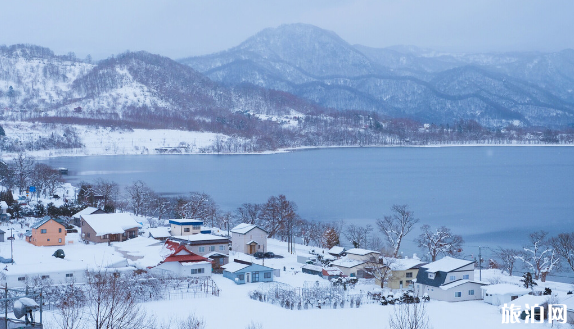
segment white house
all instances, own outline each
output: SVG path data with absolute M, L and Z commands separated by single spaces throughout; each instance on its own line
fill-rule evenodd
M 243 253 L 248 254 L 253 254 L 256 252 L 267 252 L 267 240 L 268 232 L 264 230 L 253 224 L 242 223 L 238 225 L 231 230 L 232 236 L 232 250 Z
M 191 219 L 169 219 L 169 223 L 171 228 L 171 234 L 175 236 L 193 235 L 201 233 L 201 228 L 203 224 L 203 220 Z
M 218 236 L 210 234 L 201 234 L 186 235 L 180 236 L 172 236 L 170 240 L 186 245 L 189 251 L 199 255 L 204 256 L 209 253 L 216 252 L 220 254 L 229 255 L 229 246 L 230 240 L 226 237 Z
M 342 272 L 344 276 L 353 277 L 357 277 L 361 278 L 364 277 L 364 269 L 367 263 L 366 261 L 362 260 L 352 259 L 347 256 L 331 262 L 331 266 L 338 268 Z
M 511 284 L 495 284 L 481 287 L 483 296 L 484 302 L 497 306 L 502 305 L 506 303 L 509 304 L 516 299 L 521 296 L 528 294 L 531 290 L 517 285 Z
M 102 210 L 94 207 L 88 207 L 72 215 L 72 220 L 73 218 L 74 225 L 79 226 L 81 225 L 81 216 L 84 215 L 101 214 L 106 213 Z
M 211 276 L 212 263 L 206 258 L 189 251 L 184 245 L 179 245 L 175 251 L 161 262 L 157 266 L 150 268 L 150 272 L 156 273 L 169 276 L 182 277 L 200 277 Z
M 346 253 L 348 258 L 358 260 L 369 262 L 378 262 L 379 257 L 380 253 L 376 251 L 358 248 L 352 248 L 354 249 L 347 250 Z
M 487 284 L 485 283 L 474 281 L 474 262 L 450 257 L 444 257 L 443 259 L 421 266 L 417 274 L 415 285 L 415 291 L 421 294 L 427 294 L 432 299 L 451 302 L 456 301 L 477 300 L 482 299 L 481 287 Z

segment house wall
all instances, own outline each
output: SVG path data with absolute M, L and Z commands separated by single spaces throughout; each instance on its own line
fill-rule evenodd
M 154 273 L 162 274 L 167 275 L 178 277 L 204 277 L 211 276 L 211 264 L 205 263 L 201 263 L 190 266 L 184 266 L 177 262 L 166 262 L 168 263 L 163 263 L 155 267 L 150 271 Z M 197 269 L 199 268 L 203 268 L 205 273 L 200 273 L 192 274 L 190 269 Z
M 204 255 L 214 251 L 217 252 L 224 254 L 229 255 L 229 251 L 228 244 L 227 242 L 219 242 L 215 243 L 209 243 L 198 245 L 186 245 L 186 248 L 190 251 L 201 256 L 205 256 Z M 199 251 L 201 247 L 203 247 L 203 251 Z M 210 247 L 214 247 L 214 250 L 211 250 Z
M 188 235 L 199 234 L 201 230 L 201 225 L 182 225 L 170 223 L 171 229 L 171 234 L 174 236 L 183 236 Z M 189 232 L 185 232 L 185 228 L 189 228 Z
M 454 271 L 448 272 L 445 279 L 444 284 L 447 284 L 454 281 L 462 279 L 465 279 L 464 276 L 467 275 L 469 280 L 474 280 L 474 264 L 470 264 Z
M 255 266 L 250 266 L 234 273 L 226 271 L 223 272 L 223 276 L 233 281 L 237 284 L 253 283 L 253 272 L 259 272 L 259 280 L 254 283 L 269 282 L 273 282 L 274 278 L 274 269 L 265 269 Z M 265 278 L 264 273 L 271 273 L 270 278 Z M 250 280 L 251 281 L 247 282 L 247 275 L 249 273 Z M 239 279 L 239 275 L 243 275 L 243 280 Z M 238 278 L 238 280 L 235 279 Z
M 37 229 L 33 228 L 32 231 L 32 235 L 28 241 L 36 246 L 60 246 L 65 245 L 66 228 L 64 226 L 53 220 L 49 220 Z M 47 233 L 41 233 L 44 228 Z
M 85 272 L 86 274 L 86 269 L 77 269 L 73 270 L 63 270 L 56 272 L 47 272 L 43 273 L 39 271 L 35 273 L 19 274 L 14 274 L 6 273 L 6 281 L 2 280 L 2 283 L 6 283 L 8 287 L 13 288 L 26 287 L 27 281 L 31 285 L 29 281 L 36 277 L 41 277 L 45 275 L 49 276 L 49 279 L 55 284 L 70 282 L 72 281 L 76 283 L 85 283 L 86 281 Z M 66 275 L 72 275 L 71 277 L 67 277 Z
M 374 261 L 378 260 L 379 256 L 379 254 L 377 253 L 371 253 L 364 255 L 359 255 L 348 253 L 347 254 L 347 258 L 356 260 L 365 261 Z
M 467 283 L 445 290 L 438 287 L 429 286 L 415 283 L 415 290 L 421 292 L 421 294 L 427 293 L 432 300 L 436 300 L 452 302 L 474 300 L 478 300 L 482 299 L 481 285 L 471 282 L 467 282 Z M 461 292 L 461 297 L 455 297 L 455 292 Z M 474 295 L 469 295 L 469 290 L 474 290 Z
M 497 306 L 501 305 L 505 303 L 510 304 L 512 301 L 512 296 L 515 296 L 519 297 L 524 295 L 528 293 L 512 294 L 490 294 L 487 296 L 485 291 L 484 290 L 482 291 L 483 295 L 484 302 Z
M 407 283 L 407 281 L 411 280 L 411 284 L 412 286 L 412 281 L 416 279 L 418 273 L 418 269 L 410 269 L 408 270 L 392 271 L 392 275 L 389 279 L 387 283 L 388 288 L 393 289 L 401 289 L 400 281 L 401 283 L 401 280 L 403 284 L 402 288 L 406 288 L 410 286 Z M 412 275 L 411 277 L 407 278 L 407 273 L 411 273 Z
M 361 264 L 351 268 L 334 265 L 331 266 L 338 268 L 339 269 L 340 269 L 344 276 L 351 277 L 351 276 L 356 277 L 357 277 L 357 271 L 362 270 L 364 269 L 367 264 Z
M 255 252 L 267 252 L 267 233 L 259 228 L 255 228 L 244 234 L 236 233 L 232 233 L 232 250 L 249 254 L 249 246 L 246 244 L 252 240 L 258 243 L 258 245 Z

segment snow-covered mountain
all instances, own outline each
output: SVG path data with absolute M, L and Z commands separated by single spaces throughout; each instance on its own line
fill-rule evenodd
M 262 87 L 286 91 L 330 108 L 376 111 L 395 117 L 410 117 L 424 122 L 447 123 L 462 119 L 474 119 L 487 126 L 504 126 L 511 122 L 529 126 L 564 126 L 574 123 L 574 50 L 568 50 L 552 54 L 530 53 L 450 54 L 412 47 L 371 48 L 358 45 L 352 46 L 334 33 L 310 25 L 292 24 L 264 30 L 237 46 L 226 51 L 205 56 L 187 58 L 179 61 L 203 73 L 213 80 L 229 85 L 234 85 L 247 82 Z

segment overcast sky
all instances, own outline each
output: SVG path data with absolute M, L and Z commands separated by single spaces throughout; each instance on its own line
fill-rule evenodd
M 81 57 L 91 54 L 94 59 L 101 59 L 128 50 L 144 50 L 177 59 L 189 56 L 207 54 L 227 49 L 237 45 L 262 29 L 288 23 L 308 23 L 335 32 L 349 43 L 377 47 L 397 45 L 412 45 L 440 50 L 464 52 L 501 51 L 555 51 L 574 47 L 574 0 L 312 0 L 100 0 L 96 1 L 76 0 L 24 0 L 2 1 L 0 16 L 0 44 L 30 43 L 48 47 L 60 55 L 72 51 Z

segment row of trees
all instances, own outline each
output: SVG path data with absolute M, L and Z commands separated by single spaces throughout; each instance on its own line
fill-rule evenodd
M 519 265 L 525 270 L 533 274 L 534 279 L 544 282 L 548 274 L 563 269 L 571 269 L 574 273 L 574 232 L 568 233 L 561 233 L 556 236 L 551 237 L 547 231 L 538 231 L 529 234 L 528 244 L 521 249 L 503 248 L 499 248 L 494 252 L 499 261 L 499 266 L 508 273 L 512 275 L 515 268 Z
M 19 152 L 13 160 L 8 162 L 4 162 L 0 161 L 0 184 L 9 190 L 17 188 L 20 194 L 26 193 L 28 186 L 35 186 L 37 195 L 42 195 L 47 196 L 55 194 L 57 190 L 61 187 L 64 182 L 59 171 L 45 164 L 35 162 L 34 158 L 23 152 Z

